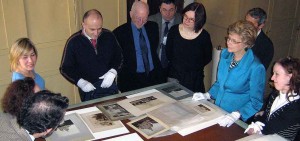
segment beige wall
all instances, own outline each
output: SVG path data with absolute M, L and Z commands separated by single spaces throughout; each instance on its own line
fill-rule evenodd
M 218 45 L 225 46 L 225 42 L 224 38 L 226 35 L 226 30 L 229 25 L 234 22 L 240 19 L 244 19 L 246 12 L 250 9 L 254 7 L 260 7 L 264 9 L 267 13 L 268 17 L 267 23 L 263 30 L 271 39 L 273 41 L 275 53 L 274 54 L 273 61 L 277 60 L 288 55 L 292 55 L 299 58 L 299 48 L 300 42 L 298 39 L 300 26 L 299 13 L 299 0 L 288 1 L 280 0 L 226 0 L 222 1 L 216 0 L 195 0 L 198 2 L 202 2 L 206 8 L 207 14 L 207 23 L 205 27 L 211 35 L 213 46 L 217 47 Z M 206 77 L 211 75 L 210 65 L 205 69 Z M 271 67 L 268 68 L 267 75 L 267 79 L 270 77 Z M 206 79 L 206 86 L 209 87 L 210 81 Z M 266 93 L 270 93 L 267 84 L 266 87 L 267 89 Z
M 0 0 L 0 59 L 1 63 L 0 72 L 0 97 L 1 99 L 7 86 L 11 81 L 11 74 L 9 70 L 9 61 L 8 56 L 9 48 L 15 40 L 21 37 L 29 37 L 35 44 L 38 50 L 38 61 L 35 70 L 46 80 L 46 88 L 52 91 L 61 93 L 64 95 L 69 97 L 71 105 L 80 101 L 80 99 L 76 88 L 62 77 L 59 71 L 60 62 L 65 43 L 69 36 L 81 28 L 82 15 L 88 10 L 94 8 L 99 10 L 102 14 L 104 18 L 104 27 L 112 30 L 119 25 L 126 22 L 126 1 L 122 0 L 55 0 Z

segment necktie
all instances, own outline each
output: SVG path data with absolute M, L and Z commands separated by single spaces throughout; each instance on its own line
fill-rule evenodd
M 168 64 L 168 61 L 166 55 L 166 47 L 162 42 L 161 45 L 161 63 L 163 68 L 166 68 Z M 163 38 L 163 42 L 165 37 L 166 38 L 169 28 L 168 27 L 169 22 L 165 22 L 165 27 L 163 35 L 164 35 Z
M 91 42 L 94 48 L 96 48 L 96 39 L 91 39 Z
M 143 61 L 146 74 L 148 75 L 150 70 L 150 67 L 148 57 L 148 50 L 144 36 L 142 32 L 142 29 L 138 29 L 140 33 L 139 34 L 139 39 L 140 47 L 142 54 Z

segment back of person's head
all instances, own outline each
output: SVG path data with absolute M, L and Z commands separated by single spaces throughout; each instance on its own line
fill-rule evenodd
M 33 95 L 34 93 L 34 89 L 35 83 L 33 79 L 29 77 L 27 77 L 21 80 L 17 80 L 11 83 L 7 88 L 4 94 L 2 101 L 2 105 L 3 111 L 17 117 L 19 115 L 22 104 L 25 99 Z
M 277 63 L 284 68 L 287 74 L 292 74 L 292 75 L 289 82 L 289 88 L 288 93 L 293 92 L 298 94 L 296 95 L 300 95 L 300 60 L 298 58 L 294 58 L 290 56 L 284 58 L 282 58 L 275 62 L 276 63 Z
M 69 101 L 67 97 L 61 96 L 60 94 L 56 94 L 46 90 L 43 90 L 30 97 L 25 100 L 21 109 L 21 111 L 17 119 L 18 124 L 25 129 L 31 134 L 40 133 L 47 131 L 49 129 L 55 130 L 59 124 L 63 119 Z
M 161 0 L 160 7 L 163 3 L 168 4 L 174 4 L 176 8 L 175 0 Z
M 188 5 L 183 9 L 182 14 L 183 16 L 181 17 L 184 17 L 185 13 L 189 11 L 194 11 L 195 13 L 195 19 L 194 28 L 195 32 L 197 32 L 202 29 L 204 25 L 206 22 L 206 11 L 204 5 L 202 3 L 194 2 Z
M 240 36 L 243 43 L 244 42 L 247 46 L 247 48 L 252 47 L 254 45 L 257 34 L 257 31 L 253 24 L 250 22 L 242 20 L 240 20 L 228 26 L 227 33 L 230 34 L 236 34 Z
M 10 49 L 10 59 L 11 71 L 15 71 L 17 69 L 19 60 L 21 56 L 33 50 L 37 57 L 38 55 L 38 54 L 37 50 L 32 41 L 28 38 L 19 38 L 19 39 L 15 41 L 15 42 Z
M 100 13 L 99 11 L 95 9 L 91 9 L 91 10 L 86 11 L 84 15 L 83 16 L 82 22 L 86 21 L 84 20 L 86 19 L 91 15 L 95 15 L 99 18 L 103 18 L 102 17 L 101 11 Z
M 266 12 L 262 9 L 258 7 L 257 8 L 253 8 L 248 11 L 247 14 L 248 14 L 252 17 L 258 21 L 258 26 L 265 23 L 267 18 L 267 16 Z

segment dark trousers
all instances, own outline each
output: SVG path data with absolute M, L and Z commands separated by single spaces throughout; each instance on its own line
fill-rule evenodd
M 118 93 L 118 88 L 115 82 L 113 82 L 113 84 L 108 88 L 101 88 L 100 85 L 101 85 L 103 80 L 99 80 L 99 81 L 93 84 L 96 89 L 94 91 L 86 92 L 83 91 L 79 88 L 78 88 L 80 96 L 82 102 L 98 98 L 101 98 L 107 96 L 113 95 Z

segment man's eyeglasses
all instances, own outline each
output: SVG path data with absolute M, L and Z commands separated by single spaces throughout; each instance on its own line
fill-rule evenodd
M 194 23 L 195 22 L 195 18 L 190 18 L 186 15 L 184 13 L 183 19 L 189 22 Z
M 225 37 L 225 39 L 227 42 L 231 42 L 231 43 L 236 44 L 243 43 L 241 41 L 237 41 L 234 39 L 228 38 L 230 37 Z

